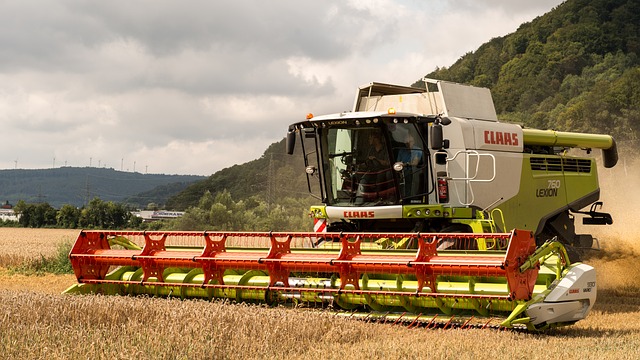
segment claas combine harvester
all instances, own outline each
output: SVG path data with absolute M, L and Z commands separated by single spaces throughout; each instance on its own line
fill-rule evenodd
M 585 250 L 599 246 L 591 235 L 575 233 L 575 218 L 592 225 L 612 224 L 611 215 L 600 211 L 596 160 L 583 154 L 601 148 L 604 167 L 613 167 L 618 160 L 614 139 L 607 135 L 536 130 L 498 121 L 489 89 L 426 79 L 424 89 L 375 83 L 358 88 L 353 111 L 313 117 L 289 126 L 286 150 L 293 155 L 297 141 L 304 157 L 309 189 L 323 204 L 311 208 L 315 231 L 306 233 L 82 231 L 69 254 L 78 282 L 66 293 L 141 294 L 330 308 L 344 314 L 382 321 L 527 328 L 535 331 L 571 324 L 585 317 L 595 302 L 597 287 L 595 269 L 579 261 Z

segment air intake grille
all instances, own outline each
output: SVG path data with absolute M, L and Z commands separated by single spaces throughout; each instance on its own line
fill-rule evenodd
M 536 171 L 558 171 L 582 173 L 591 173 L 591 160 L 587 159 L 567 158 L 556 158 L 536 157 L 532 157 L 530 160 L 531 170 Z

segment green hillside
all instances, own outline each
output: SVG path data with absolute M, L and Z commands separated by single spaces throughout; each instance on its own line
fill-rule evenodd
M 148 203 L 153 202 L 162 204 L 170 196 L 182 190 L 189 184 L 195 181 L 202 180 L 203 176 L 181 175 L 147 174 L 117 171 L 113 169 L 88 167 L 63 167 L 48 169 L 24 169 L 0 170 L 0 201 L 15 204 L 20 200 L 30 203 L 36 203 L 45 202 L 56 208 L 66 204 L 81 206 L 97 196 L 104 201 L 125 202 L 135 207 L 145 207 Z M 159 186 L 164 186 L 163 191 L 148 192 Z
M 612 134 L 623 147 L 637 149 L 640 126 L 640 78 L 640 0 L 569 0 L 548 13 L 520 26 L 517 31 L 506 36 L 492 39 L 473 52 L 466 54 L 448 68 L 439 68 L 425 76 L 427 77 L 491 88 L 498 115 L 502 120 L 520 123 L 530 127 Z M 413 86 L 423 87 L 422 81 L 417 81 Z
M 208 191 L 215 194 L 227 189 L 234 200 L 242 200 L 254 196 L 258 196 L 270 203 L 286 197 L 296 198 L 309 196 L 302 155 L 298 152 L 292 156 L 285 153 L 285 143 L 284 139 L 269 146 L 261 157 L 252 161 L 220 170 L 205 180 L 194 183 L 182 192 L 167 201 L 167 209 L 182 210 L 197 204 L 200 198 Z M 300 150 L 298 145 L 296 151 Z

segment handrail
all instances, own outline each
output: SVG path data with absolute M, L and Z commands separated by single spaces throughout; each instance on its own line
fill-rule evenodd
M 459 202 L 463 205 L 468 206 L 474 203 L 475 199 L 472 186 L 472 182 L 492 182 L 496 177 L 496 162 L 494 154 L 480 153 L 475 150 L 459 150 L 452 157 L 446 159 L 446 171 L 450 176 L 449 164 L 455 160 L 459 155 L 464 154 L 464 177 L 449 177 L 450 180 L 454 181 L 463 181 L 466 189 L 464 199 L 462 199 L 458 190 L 457 186 L 453 185 Z M 491 160 L 491 164 L 492 176 L 487 179 L 477 179 L 480 167 L 480 159 L 483 157 L 489 157 Z M 477 158 L 474 175 L 470 177 L 470 158 L 473 156 Z

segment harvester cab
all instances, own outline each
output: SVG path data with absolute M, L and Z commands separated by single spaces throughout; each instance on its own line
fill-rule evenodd
M 69 255 L 78 283 L 65 292 L 70 293 L 170 296 L 328 308 L 341 314 L 373 320 L 432 325 L 522 327 L 534 331 L 572 324 L 586 317 L 595 302 L 597 289 L 595 269 L 568 256 L 574 248 L 591 246 L 591 236 L 574 234 L 574 214 L 581 214 L 589 224 L 611 224 L 611 215 L 601 212 L 595 160 L 566 154 L 564 148 L 603 148 L 605 166 L 614 166 L 617 159 L 614 141 L 610 136 L 524 129 L 516 124 L 498 123 L 489 90 L 427 79 L 425 89 L 373 83 L 358 89 L 353 112 L 311 117 L 290 126 L 287 138 L 288 153 L 294 153 L 296 138 L 303 151 L 309 187 L 323 203 L 310 209 L 320 232 L 293 232 L 81 231 Z
M 518 124 L 499 123 L 489 89 L 428 79 L 424 79 L 425 89 L 377 83 L 360 87 L 356 95 L 353 111 L 321 116 L 308 115 L 306 120 L 289 126 L 287 149 L 292 153 L 297 134 L 301 140 L 310 190 L 313 184 L 323 205 L 312 207 L 311 214 L 328 232 L 453 232 L 476 233 L 503 231 L 515 228 L 533 231 L 538 245 L 554 237 L 567 246 L 573 259 L 577 259 L 579 250 L 593 247 L 593 237 L 575 234 L 574 214 L 584 217 L 584 224 L 612 224 L 611 215 L 593 210 L 600 205 L 596 163 L 593 158 L 569 155 L 568 149 L 603 149 L 604 166 L 611 167 L 618 161 L 614 139 L 607 135 L 573 133 L 524 129 Z M 591 211 L 580 211 L 590 205 Z

